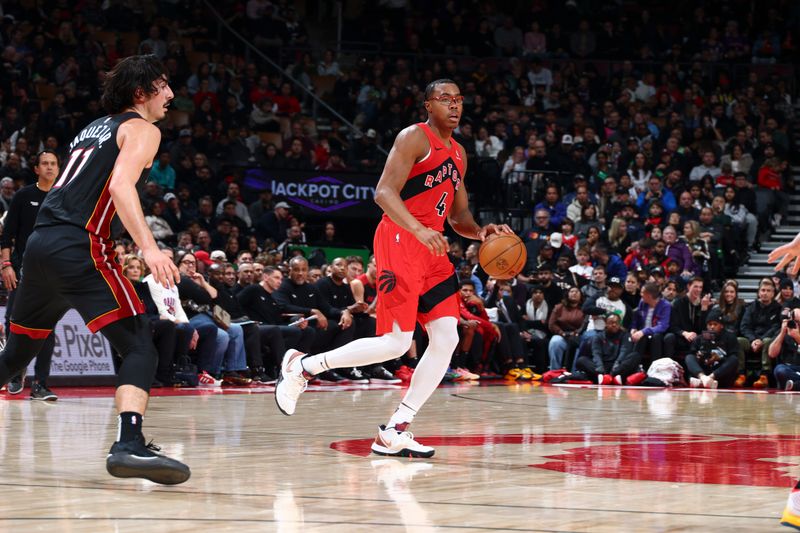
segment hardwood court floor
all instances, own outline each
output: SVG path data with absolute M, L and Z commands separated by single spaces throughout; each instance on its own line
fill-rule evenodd
M 525 384 L 506 386 L 462 386 L 439 389 L 413 426 L 421 441 L 438 447 L 432 460 L 395 460 L 366 455 L 377 424 L 384 422 L 401 397 L 402 389 L 316 391 L 303 395 L 296 415 L 288 419 L 277 412 L 269 386 L 228 395 L 213 391 L 198 395 L 181 393 L 153 398 L 145 422 L 146 436 L 192 467 L 193 477 L 183 485 L 165 488 L 145 481 L 117 480 L 105 474 L 104 457 L 117 429 L 110 390 L 82 391 L 59 390 L 63 397 L 55 404 L 10 400 L 0 393 L 0 531 L 134 532 L 263 531 L 427 532 L 432 531 L 781 531 L 778 520 L 791 484 L 800 473 L 799 394 L 548 386 Z

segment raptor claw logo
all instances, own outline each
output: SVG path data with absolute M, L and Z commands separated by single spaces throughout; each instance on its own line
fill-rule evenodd
M 397 282 L 397 278 L 395 273 L 391 271 L 387 270 L 383 270 L 379 276 L 378 281 L 378 287 L 380 292 L 387 293 L 391 292 L 396 286 Z

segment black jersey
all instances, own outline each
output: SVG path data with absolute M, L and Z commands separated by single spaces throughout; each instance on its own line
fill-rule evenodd
M 80 227 L 102 239 L 109 239 L 120 235 L 123 230 L 109 191 L 112 171 L 120 150 L 116 140 L 118 127 L 130 119 L 141 118 L 135 111 L 121 114 L 108 116 L 96 120 L 79 132 L 70 144 L 66 162 L 59 176 L 41 207 L 36 222 L 36 227 L 70 224 Z M 149 173 L 149 169 L 145 169 L 136 185 L 140 188 Z M 139 201 L 138 196 L 130 201 Z
M 33 230 L 39 209 L 48 192 L 40 190 L 35 183 L 22 188 L 14 196 L 8 210 L 5 223 L 0 241 L 0 247 L 12 249 L 11 258 L 14 267 L 18 269 L 21 265 L 28 238 Z

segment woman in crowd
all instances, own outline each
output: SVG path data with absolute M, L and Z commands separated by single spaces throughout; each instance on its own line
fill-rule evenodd
M 627 231 L 627 223 L 623 218 L 615 217 L 611 222 L 608 234 L 609 252 L 618 254 L 621 257 L 625 257 L 633 241 Z
M 197 333 L 188 323 L 188 318 L 180 321 L 170 314 L 162 296 L 169 291 L 161 287 L 158 304 L 154 299 L 148 282 L 153 279 L 143 261 L 135 255 L 127 255 L 123 264 L 123 274 L 133 285 L 138 295 L 145 305 L 147 315 L 150 320 L 154 344 L 157 350 L 159 358 L 154 381 L 157 386 L 164 385 L 168 386 L 174 384 L 174 362 L 187 355 L 190 350 L 197 346 Z M 173 310 L 180 309 L 180 302 L 173 296 L 168 298 L 168 302 Z M 143 274 L 147 277 L 142 280 Z
M 580 335 L 584 320 L 584 313 L 581 308 L 583 300 L 583 293 L 576 287 L 571 287 L 562 301 L 556 305 L 552 312 L 548 322 L 548 327 L 553 336 L 549 343 L 548 350 L 551 370 L 572 367 L 567 358 L 578 346 Z

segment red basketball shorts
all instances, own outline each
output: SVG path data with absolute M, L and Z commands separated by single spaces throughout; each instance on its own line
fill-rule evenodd
M 412 234 L 390 220 L 384 219 L 378 225 L 374 238 L 374 246 L 378 276 L 377 283 L 377 335 L 392 332 L 394 322 L 398 323 L 402 331 L 413 331 L 417 320 L 423 325 L 435 319 L 450 316 L 459 318 L 458 293 L 458 282 L 453 265 L 446 256 L 436 257 Z

